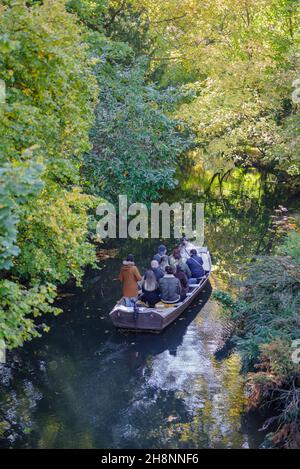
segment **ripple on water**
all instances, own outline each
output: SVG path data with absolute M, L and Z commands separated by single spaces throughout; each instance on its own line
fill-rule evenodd
M 241 433 L 240 420 L 244 402 L 243 386 L 239 373 L 240 366 L 239 357 L 235 354 L 219 363 L 214 357 L 214 353 L 218 348 L 222 332 L 222 324 L 219 317 L 217 303 L 210 301 L 201 311 L 197 318 L 188 327 L 181 344 L 173 351 L 166 350 L 151 359 L 143 373 L 144 378 L 131 403 L 121 416 L 113 431 L 114 446 L 119 447 L 193 447 L 248 447 L 247 437 Z

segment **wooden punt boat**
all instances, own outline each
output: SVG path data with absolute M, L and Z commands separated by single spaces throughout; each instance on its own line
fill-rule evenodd
M 206 247 L 194 247 L 203 260 L 203 264 L 206 274 L 197 284 L 191 285 L 189 291 L 185 300 L 174 304 L 165 304 L 161 302 L 156 304 L 155 308 L 151 308 L 142 306 L 138 306 L 138 308 L 126 307 L 124 304 L 123 298 L 117 303 L 110 313 L 110 317 L 114 325 L 118 328 L 133 330 L 153 332 L 159 333 L 179 317 L 182 313 L 195 299 L 204 288 L 210 276 L 212 268 L 210 253 Z

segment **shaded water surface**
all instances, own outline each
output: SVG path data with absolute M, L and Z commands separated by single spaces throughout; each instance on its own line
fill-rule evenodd
M 59 304 L 65 312 L 57 318 L 49 318 L 50 332 L 19 350 L 9 354 L 9 364 L 0 370 L 1 389 L 0 439 L 2 447 L 71 448 L 189 448 L 208 447 L 243 448 L 260 446 L 263 436 L 257 431 L 261 422 L 243 415 L 245 404 L 239 357 L 234 351 L 223 358 L 214 353 L 222 348 L 228 326 L 219 305 L 211 298 L 212 288 L 219 288 L 218 278 L 224 281 L 237 275 L 237 264 L 266 248 L 269 219 L 276 202 L 272 195 L 268 198 L 262 193 L 258 182 L 236 181 L 220 190 L 214 187 L 206 201 L 206 239 L 213 254 L 216 270 L 211 282 L 190 309 L 160 335 L 119 332 L 114 329 L 107 315 L 120 294 L 120 287 L 116 279 L 122 257 L 128 250 L 135 254 L 138 266 L 143 270 L 154 251 L 155 243 L 133 241 L 117 249 L 104 251 L 101 271 L 88 272 L 82 289 L 68 288 Z M 196 179 L 191 178 L 180 197 L 191 200 L 191 194 L 195 198 Z
M 6 379 L 2 387 L 2 409 L 13 424 L 4 441 L 4 446 L 23 447 L 96 447 L 100 448 L 187 447 L 205 446 L 220 447 L 239 447 L 248 445 L 247 433 L 241 431 L 240 419 L 243 406 L 243 390 L 239 370 L 239 358 L 234 354 L 219 362 L 214 358 L 214 352 L 222 343 L 222 330 L 217 303 L 208 299 L 212 290 L 210 284 L 190 310 L 161 335 L 122 333 L 115 331 L 106 315 L 118 292 L 110 289 L 110 302 L 101 301 L 100 284 L 105 295 L 109 292 L 100 280 L 87 293 L 77 295 L 64 301 L 65 314 L 55 321 L 49 334 L 27 346 L 6 373 Z M 112 270 L 108 267 L 102 271 L 102 275 L 110 274 Z

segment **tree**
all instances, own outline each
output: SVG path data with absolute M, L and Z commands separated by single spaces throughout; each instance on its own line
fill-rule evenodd
M 299 46 L 299 2 L 292 0 L 247 0 L 243 2 L 233 0 L 211 1 L 204 5 L 194 0 L 179 2 L 171 0 L 158 4 L 150 0 L 135 3 L 136 8 L 144 8 L 156 51 L 151 56 L 154 76 L 159 76 L 161 83 L 185 83 L 197 93 L 197 98 L 178 110 L 177 114 L 192 126 L 197 134 L 199 146 L 198 158 L 208 167 L 227 171 L 235 166 L 254 167 L 264 171 L 270 171 L 288 180 L 299 174 L 298 127 L 298 109 L 291 99 L 293 81 L 299 77 L 299 65 L 297 61 L 297 53 Z
M 0 78 L 5 82 L 6 90 L 5 102 L 0 104 L 0 163 L 2 167 L 0 171 L 1 184 L 0 197 L 0 265 L 2 269 L 0 285 L 0 338 L 5 340 L 7 347 L 20 346 L 23 341 L 39 334 L 33 317 L 43 313 L 60 311 L 50 305 L 55 297 L 55 283 L 65 281 L 72 275 L 79 281 L 83 274 L 82 266 L 95 262 L 95 252 L 88 239 L 90 217 L 87 212 L 96 201 L 90 196 L 85 195 L 75 186 L 81 182 L 80 169 L 83 153 L 89 149 L 89 130 L 93 120 L 93 112 L 97 92 L 96 81 L 93 75 L 87 48 L 83 43 L 82 31 L 74 16 L 66 12 L 63 1 L 45 0 L 42 4 L 38 2 L 12 1 L 1 2 L 0 15 Z
M 116 200 L 119 194 L 127 194 L 129 201 L 145 201 L 154 200 L 162 188 L 174 187 L 176 181 L 173 177 L 176 167 L 176 161 L 178 156 L 192 147 L 193 141 L 188 131 L 181 122 L 168 116 L 168 110 L 172 108 L 180 97 L 174 90 L 168 89 L 160 91 L 152 84 L 147 84 L 145 80 L 145 64 L 140 61 L 128 67 L 116 64 L 105 70 L 99 66 L 98 75 L 101 88 L 99 104 L 97 109 L 95 126 L 92 134 L 93 150 L 86 158 L 85 169 L 86 176 L 91 182 L 90 189 L 92 193 L 100 194 L 112 200 Z

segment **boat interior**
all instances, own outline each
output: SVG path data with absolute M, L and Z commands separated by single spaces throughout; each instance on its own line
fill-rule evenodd
M 189 286 L 189 290 L 186 297 L 183 301 L 179 301 L 175 303 L 166 303 L 162 301 L 158 302 L 155 306 L 150 308 L 147 304 L 143 302 L 138 298 L 136 303 L 136 307 L 138 307 L 139 312 L 156 311 L 162 312 L 168 310 L 177 308 L 187 302 L 206 281 L 210 273 L 211 269 L 211 261 L 209 252 L 206 247 L 194 247 L 197 249 L 198 255 L 202 257 L 203 263 L 203 267 L 205 271 L 205 276 L 197 280 L 197 283 L 191 284 Z M 125 301 L 123 296 L 119 301 L 115 307 L 117 307 L 119 311 L 130 312 L 134 311 L 134 307 L 129 307 L 125 305 Z

